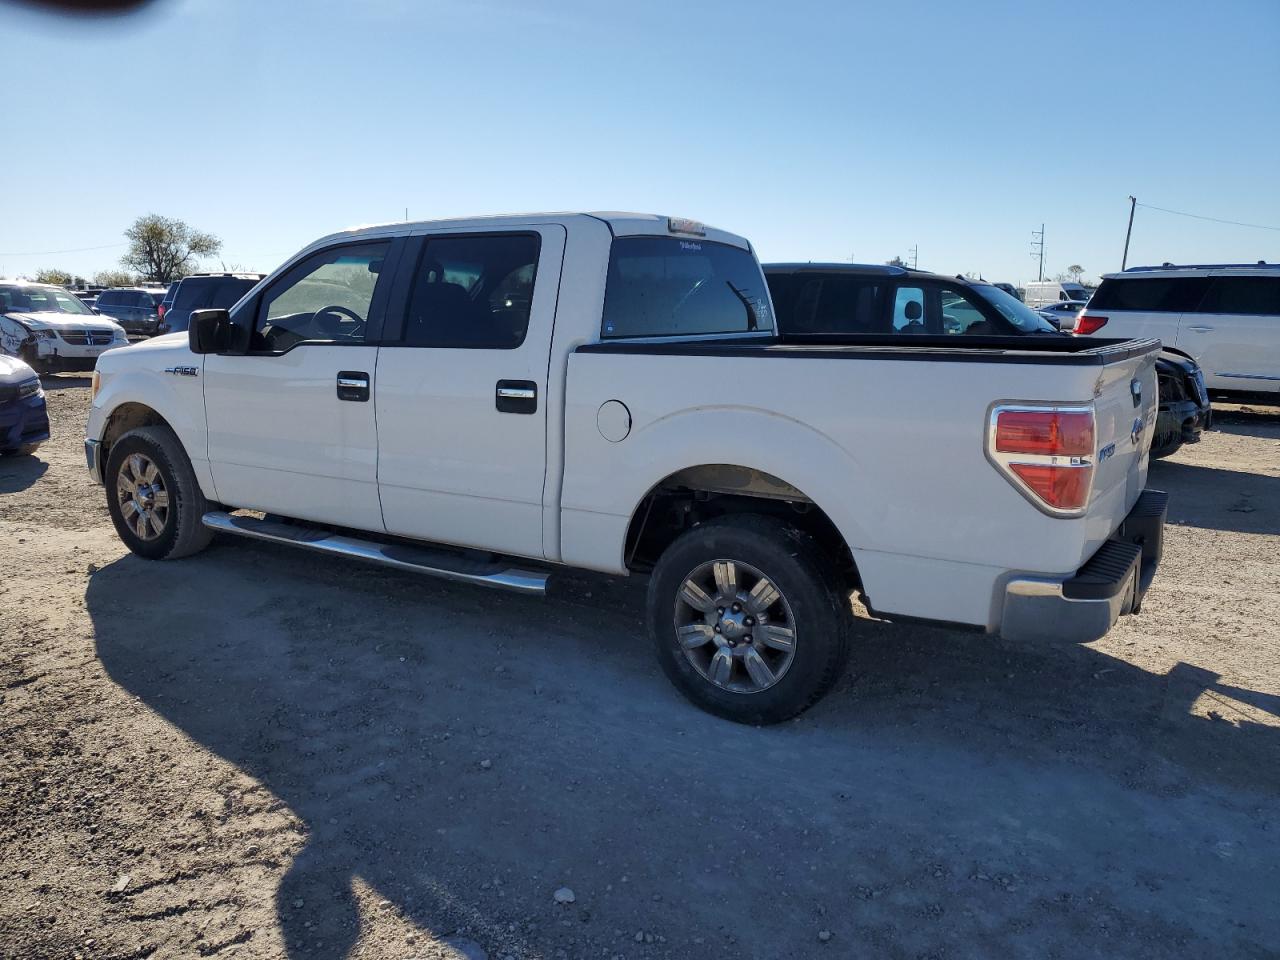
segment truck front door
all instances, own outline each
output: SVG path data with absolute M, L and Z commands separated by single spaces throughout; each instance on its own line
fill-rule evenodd
M 250 508 L 297 518 L 373 531 L 383 530 L 377 491 L 377 440 L 373 396 L 377 353 L 391 270 L 387 269 L 404 241 L 379 240 L 338 245 L 309 255 L 237 311 L 236 323 L 253 326 L 249 352 L 244 355 L 207 355 L 204 368 L 210 463 L 218 498 L 231 507 Z
M 543 503 L 547 442 L 547 392 L 549 353 L 566 235 L 561 225 L 539 225 L 516 231 L 432 233 L 412 240 L 406 249 L 392 302 L 405 304 L 393 311 L 378 359 L 374 405 L 378 427 L 378 487 L 388 533 L 536 558 L 543 557 Z

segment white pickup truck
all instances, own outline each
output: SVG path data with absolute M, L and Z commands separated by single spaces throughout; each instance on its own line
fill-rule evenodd
M 691 222 L 642 214 L 539 215 L 386 225 L 334 234 L 304 248 L 228 310 L 197 311 L 189 330 L 109 352 L 98 361 L 86 442 L 87 467 L 104 484 L 114 525 L 131 551 L 155 560 L 192 555 L 220 531 L 474 583 L 541 594 L 557 567 L 648 575 L 648 623 L 662 667 L 691 701 L 733 720 L 766 724 L 793 716 L 820 698 L 844 669 L 855 626 L 850 595 L 856 590 L 874 617 L 948 622 L 1028 642 L 1094 640 L 1137 608 L 1160 559 L 1166 495 L 1144 489 L 1157 394 L 1154 368 L 1159 342 L 1044 338 L 848 337 L 790 343 L 775 333 L 766 279 L 747 240 Z M 907 303 L 902 315 L 918 317 L 927 305 Z

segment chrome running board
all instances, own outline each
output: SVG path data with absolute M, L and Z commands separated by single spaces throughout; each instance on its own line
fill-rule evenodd
M 321 553 L 355 559 L 439 578 L 540 596 L 546 594 L 548 573 L 511 567 L 500 561 L 476 560 L 441 549 L 381 542 L 340 535 L 321 528 L 289 524 L 278 521 L 233 515 L 213 510 L 202 517 L 203 525 L 212 530 L 263 541 L 294 546 Z

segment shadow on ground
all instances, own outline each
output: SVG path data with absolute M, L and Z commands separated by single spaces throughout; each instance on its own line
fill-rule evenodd
M 1280 534 L 1280 476 L 1230 470 L 1185 463 L 1172 459 L 1153 462 L 1147 480 L 1154 487 L 1171 492 L 1168 522 L 1205 528 L 1264 534 Z
M 17 456 L 0 456 L 0 494 L 15 493 L 26 489 L 35 484 L 49 469 L 49 464 L 37 454 L 33 455 Z
M 542 956 L 808 957 L 818 948 L 817 930 L 831 931 L 838 955 L 1182 957 L 1197 952 L 1262 957 L 1280 935 L 1276 910 L 1280 729 L 1262 721 L 1280 711 L 1275 696 L 1221 687 L 1216 676 L 1187 663 L 1159 676 L 1087 648 L 1031 649 L 951 631 L 867 624 L 851 674 L 829 698 L 799 721 L 765 729 L 734 726 L 692 709 L 668 685 L 648 652 L 638 584 L 598 578 L 566 576 L 557 597 L 542 601 L 342 564 L 263 544 L 221 543 L 192 561 L 152 564 L 128 556 L 92 574 L 86 598 L 101 660 L 112 678 L 200 745 L 258 779 L 307 823 L 308 839 L 277 891 L 279 914 L 291 957 L 345 958 L 361 928 L 351 883 L 360 877 L 422 928 L 445 935 L 463 924 L 482 942 L 511 929 Z M 1259 712 L 1217 720 L 1192 716 L 1188 708 L 1207 692 Z M 552 904 L 552 892 L 566 884 L 578 894 L 571 909 Z M 327 905 L 304 923 L 294 901 Z M 636 931 L 656 931 L 663 940 L 635 944 Z

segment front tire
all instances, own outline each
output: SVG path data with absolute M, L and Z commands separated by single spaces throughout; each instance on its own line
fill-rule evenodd
M 176 559 L 196 553 L 205 548 L 212 539 L 212 532 L 202 525 L 202 516 L 211 508 L 200 489 L 189 460 L 177 437 L 168 426 L 154 425 L 135 429 L 124 434 L 112 445 L 104 478 L 110 515 L 120 538 L 133 553 L 148 559 Z
M 851 616 L 848 589 L 842 585 L 833 564 L 810 535 L 769 516 L 742 515 L 715 519 L 683 533 L 659 558 L 648 587 L 648 624 L 660 664 L 671 681 L 694 704 L 714 714 L 740 723 L 773 724 L 794 717 L 816 703 L 842 674 L 847 664 Z

